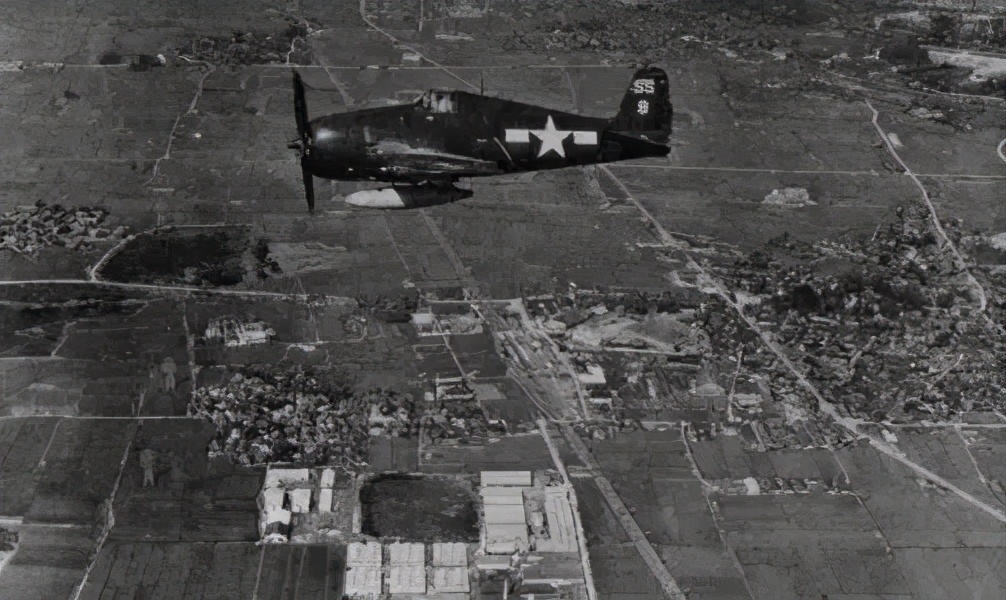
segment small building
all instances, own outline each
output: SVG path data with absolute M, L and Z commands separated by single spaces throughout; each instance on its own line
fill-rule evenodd
M 264 538 L 273 534 L 279 534 L 285 537 L 289 534 L 290 525 L 292 518 L 292 513 L 284 508 L 286 493 L 282 488 L 266 488 L 260 494 L 258 500 L 260 510 L 259 531 L 260 537 Z
M 526 523 L 486 523 L 486 553 L 491 554 L 512 554 L 520 548 L 527 548 L 529 540 Z
M 317 507 L 319 513 L 328 513 L 332 512 L 333 498 L 333 490 L 330 488 L 320 488 L 318 496 Z
M 508 524 L 515 523 L 526 524 L 525 512 L 523 504 L 490 504 L 483 507 L 486 524 L 494 523 Z
M 436 333 L 435 320 L 434 315 L 430 312 L 422 312 L 420 313 L 415 313 L 411 315 L 411 322 L 419 335 L 431 335 Z
M 535 543 L 535 549 L 539 552 L 576 553 L 578 548 L 572 510 L 567 493 L 563 488 L 547 488 L 544 506 L 544 515 L 547 531 L 547 537 L 536 536 Z
M 601 412 L 605 412 L 609 414 L 614 412 L 612 397 L 589 397 L 587 400 L 592 408 Z
M 274 468 L 270 467 L 266 473 L 264 484 L 264 488 L 272 488 L 281 487 L 285 484 L 293 484 L 308 483 L 310 476 L 310 470 L 306 468 Z
M 475 556 L 474 562 L 477 569 L 481 571 L 504 571 L 510 569 L 510 556 L 498 555 Z
M 603 370 L 599 365 L 593 364 L 588 364 L 586 367 L 586 372 L 582 372 L 577 374 L 578 379 L 581 384 L 589 389 L 590 388 L 602 387 L 606 385 L 606 378 Z
M 523 583 L 520 590 L 523 594 L 534 586 L 540 586 L 556 588 L 571 585 L 582 584 L 584 579 L 582 565 L 579 555 L 575 553 L 558 553 L 545 555 L 542 560 L 536 562 L 522 569 Z M 535 598 L 539 597 L 536 593 Z
M 502 402 L 506 400 L 505 394 L 500 390 L 499 386 L 493 383 L 473 383 L 471 387 L 473 388 L 476 397 L 480 403 Z
M 468 385 L 463 377 L 450 377 L 446 378 L 435 378 L 436 396 L 436 400 L 458 400 L 473 401 L 475 398 L 475 392 Z
M 532 486 L 532 476 L 530 471 L 482 471 L 481 476 L 481 487 L 480 494 L 483 500 L 485 539 L 485 551 L 490 554 L 512 554 L 519 548 L 527 548 L 529 540 L 523 497 L 523 489 Z
M 369 600 L 378 598 L 382 592 L 382 549 L 380 544 L 372 542 L 363 543 L 355 542 L 349 544 L 347 551 L 345 586 L 345 594 L 354 599 Z
M 466 567 L 457 567 L 433 566 L 431 572 L 429 586 L 429 592 L 432 594 L 455 593 L 462 593 L 466 594 L 470 591 L 470 587 L 468 573 Z
M 496 486 L 506 486 L 529 487 L 532 485 L 531 471 L 483 471 L 481 474 L 481 487 Z
M 265 511 L 275 510 L 283 508 L 285 501 L 286 491 L 282 488 L 266 488 L 261 491 L 260 500 L 261 508 Z
M 395 542 L 387 546 L 389 564 L 417 564 L 421 565 L 425 564 L 425 549 L 423 543 L 405 543 Z
M 381 567 L 382 562 L 382 549 L 380 544 L 375 542 L 351 542 L 347 548 L 347 565 L 369 565 Z
M 287 493 L 289 501 L 290 511 L 293 513 L 306 513 L 310 512 L 311 495 L 311 490 L 307 488 L 290 489 Z
M 426 594 L 425 546 L 420 543 L 393 543 L 388 546 L 389 564 L 389 591 L 393 594 Z
M 565 323 L 554 319 L 547 319 L 542 322 L 542 327 L 550 337 L 560 338 L 567 332 L 567 327 Z
M 483 487 L 480 492 L 484 506 L 493 505 L 523 505 L 523 492 L 521 487 L 499 486 L 497 487 Z
M 457 542 L 432 543 L 432 564 L 435 566 L 459 566 L 467 568 L 468 562 L 466 544 Z

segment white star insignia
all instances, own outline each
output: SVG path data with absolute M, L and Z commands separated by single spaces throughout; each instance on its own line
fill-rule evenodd
M 562 131 L 556 129 L 551 115 L 549 115 L 544 129 L 540 130 L 530 130 L 530 133 L 541 140 L 541 145 L 537 156 L 540 158 L 550 151 L 555 150 L 560 156 L 565 157 L 565 153 L 563 145 L 564 140 L 569 137 L 572 131 Z
M 579 145 L 597 146 L 598 140 L 597 131 L 583 130 L 558 130 L 555 126 L 552 116 L 548 115 L 544 129 L 537 130 L 518 128 L 505 128 L 505 139 L 508 144 L 529 144 L 531 135 L 539 139 L 541 143 L 537 157 L 541 157 L 551 151 L 555 151 L 560 157 L 565 157 L 564 142 L 572 135 L 572 144 Z

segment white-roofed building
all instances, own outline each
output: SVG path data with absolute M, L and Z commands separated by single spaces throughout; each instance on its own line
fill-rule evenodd
M 577 376 L 581 384 L 587 387 L 598 387 L 606 385 L 606 378 L 603 370 L 599 365 L 593 364 L 588 364 L 586 367 L 586 372 L 578 373 Z
M 332 511 L 333 497 L 333 490 L 329 488 L 323 488 L 319 490 L 318 499 L 318 503 L 317 507 L 319 513 L 329 513 Z
M 578 545 L 576 539 L 576 533 L 571 506 L 565 490 L 551 488 L 547 490 L 544 506 L 544 510 L 548 531 L 548 537 L 544 538 L 536 536 L 535 550 L 542 552 L 578 552 Z
M 464 543 L 433 543 L 432 548 L 432 566 L 429 576 L 429 594 L 455 593 L 468 593 L 470 589 L 468 570 L 467 549 Z
M 264 484 L 265 488 L 281 487 L 285 483 L 292 484 L 303 483 L 308 483 L 310 476 L 310 470 L 306 468 L 270 468 L 266 472 Z
M 389 590 L 391 594 L 425 594 L 427 590 L 426 585 L 426 571 L 424 565 L 391 565 L 389 571 L 388 576 Z
M 518 523 L 525 524 L 526 520 L 524 508 L 523 504 L 518 505 L 512 504 L 490 504 L 483 507 L 486 523 L 491 524 Z
M 347 547 L 347 556 L 345 586 L 345 594 L 352 598 L 371 599 L 379 597 L 382 592 L 382 549 L 380 544 L 372 542 L 363 543 L 353 542 Z
M 262 490 L 260 497 L 261 498 L 260 502 L 264 511 L 268 511 L 283 508 L 286 493 L 284 489 L 280 488 L 267 488 Z
M 467 546 L 463 543 L 450 542 L 452 543 L 432 543 L 432 564 L 435 566 L 461 566 L 466 567 L 468 563 L 467 556 Z
M 470 590 L 468 571 L 466 567 L 433 567 L 431 572 L 429 590 L 430 594 L 455 593 L 463 593 L 467 594 Z
M 503 523 L 492 524 L 486 523 L 486 553 L 491 554 L 512 554 L 517 551 L 518 547 L 527 547 L 528 541 L 527 524 Z
M 479 491 L 483 501 L 483 505 L 523 505 L 523 492 L 521 488 L 517 487 L 512 487 L 501 486 L 497 487 L 484 487 Z
M 280 488 L 264 488 L 260 494 L 258 500 L 260 510 L 259 533 L 262 537 L 274 533 L 279 533 L 285 536 L 289 533 L 289 527 L 292 517 L 291 511 L 283 508 L 286 495 L 285 489 Z
M 485 551 L 490 554 L 512 554 L 519 547 L 527 547 L 528 542 L 527 525 L 523 497 L 523 489 L 532 486 L 532 475 L 530 471 L 482 471 L 481 476 L 481 485 L 480 494 L 483 500 L 484 525 L 486 542 Z
M 483 471 L 481 474 L 481 487 L 496 486 L 507 486 L 530 487 L 532 483 L 531 471 Z
M 311 490 L 306 488 L 288 490 L 287 494 L 289 499 L 291 512 L 296 513 L 306 513 L 310 512 Z
M 347 548 L 347 565 L 372 565 L 380 567 L 382 563 L 382 548 L 380 544 L 375 542 L 351 542 Z
M 389 581 L 389 591 L 393 594 L 426 594 L 425 546 L 420 543 L 393 543 L 387 546 L 388 551 L 390 568 L 388 577 Z
M 425 548 L 423 543 L 401 543 L 395 542 L 387 546 L 389 560 L 389 564 L 393 565 L 400 564 L 417 564 L 421 565 L 425 564 Z
M 379 598 L 382 591 L 382 575 L 380 567 L 368 566 L 351 566 L 347 565 L 344 593 L 352 599 L 369 600 Z

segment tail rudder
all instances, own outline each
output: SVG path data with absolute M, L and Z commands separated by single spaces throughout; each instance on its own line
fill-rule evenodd
M 664 143 L 670 138 L 672 121 L 672 105 L 670 99 L 668 78 L 664 70 L 657 67 L 647 67 L 637 71 L 623 98 L 617 116 L 609 122 L 609 130 L 657 143 Z

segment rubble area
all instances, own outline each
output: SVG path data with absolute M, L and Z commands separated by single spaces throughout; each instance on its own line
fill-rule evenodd
M 229 37 L 201 37 L 176 48 L 172 54 L 182 64 L 198 61 L 218 65 L 287 64 L 311 64 L 313 55 L 310 47 L 305 41 L 307 36 L 321 29 L 320 23 L 312 19 L 304 19 L 287 17 L 287 28 L 277 33 L 250 32 L 236 31 Z
M 571 346 L 590 348 L 617 347 L 656 350 L 686 354 L 701 354 L 709 343 L 701 330 L 691 327 L 690 314 L 676 315 L 657 313 L 634 318 L 621 311 L 615 311 L 601 315 L 594 315 L 584 322 L 566 330 L 565 338 Z
M 422 404 L 423 442 L 432 445 L 454 445 L 463 442 L 467 444 L 482 443 L 489 437 L 490 423 L 476 399 L 476 394 L 462 377 L 435 380 L 435 391 L 426 394 Z
M 250 321 L 246 322 L 234 317 L 220 317 L 210 321 L 204 333 L 204 339 L 208 341 L 221 342 L 227 347 L 235 347 L 266 343 L 275 336 L 275 331 L 261 321 Z
M 651 1 L 629 2 L 609 2 L 601 0 L 577 0 L 570 2 L 559 0 L 521 0 L 510 4 L 508 15 L 516 26 L 510 47 L 516 49 L 531 49 L 541 52 L 583 49 L 619 53 L 658 55 L 690 43 L 707 43 L 721 45 L 736 51 L 751 49 L 773 50 L 784 46 L 788 51 L 799 51 L 800 42 L 795 34 L 805 27 L 884 37 L 888 34 L 911 32 L 919 44 L 945 45 L 972 50 L 1001 51 L 1006 23 L 1006 12 L 1000 7 L 987 11 L 963 11 L 956 7 L 933 6 L 907 13 L 878 5 L 864 9 L 847 8 L 839 4 L 803 2 L 799 0 L 780 0 L 770 3 L 753 0 L 742 0 L 725 7 L 722 3 L 705 0 L 687 0 L 672 3 Z
M 502 49 L 552 55 L 575 52 L 604 53 L 610 60 L 643 63 L 680 60 L 701 49 L 716 48 L 729 60 L 785 65 L 771 85 L 779 87 L 808 88 L 835 84 L 820 76 L 829 72 L 857 78 L 870 77 L 879 70 L 878 60 L 887 63 L 895 72 L 883 72 L 884 81 L 910 87 L 993 96 L 1006 90 L 1006 77 L 982 77 L 974 68 L 961 68 L 939 57 L 930 58 L 931 49 L 944 48 L 960 55 L 978 51 L 1002 52 L 1006 17 L 1005 7 L 970 7 L 930 5 L 905 13 L 900 6 L 874 5 L 854 8 L 835 3 L 812 3 L 790 0 L 769 3 L 752 0 L 736 2 L 727 7 L 720 3 L 701 0 L 674 2 L 604 2 L 600 0 L 546 1 L 523 0 L 495 8 L 502 22 L 478 35 L 493 38 Z
M 910 31 L 920 43 L 994 52 L 1002 51 L 1006 37 L 1006 17 L 1000 9 L 997 14 L 980 9 L 976 1 L 969 8 L 966 3 L 950 6 L 934 6 L 929 8 L 889 14 L 875 18 L 876 29 L 883 31 Z
M 966 412 L 1006 410 L 1006 340 L 996 325 L 1006 322 L 1004 279 L 977 269 L 975 273 L 990 297 L 986 315 L 979 311 L 976 293 L 934 231 L 930 221 L 913 209 L 898 209 L 899 220 L 880 227 L 871 239 L 797 244 L 785 238 L 774 240 L 765 251 L 753 253 L 720 273 L 723 278 L 755 300 L 744 305 L 747 313 L 791 351 L 791 356 L 843 414 L 877 421 L 945 418 Z M 947 221 L 941 225 L 956 245 L 965 237 L 959 221 Z M 754 342 L 744 348 L 746 365 L 756 350 Z M 725 319 L 714 310 L 709 316 L 712 321 Z
M 422 401 L 415 401 L 411 395 L 380 388 L 358 390 L 343 373 L 326 367 L 296 367 L 284 371 L 268 365 L 250 365 L 238 368 L 224 384 L 197 388 L 189 405 L 188 414 L 207 420 L 216 427 L 216 434 L 209 446 L 210 455 L 221 454 L 238 464 L 288 463 L 304 466 L 333 466 L 355 473 L 367 470 L 367 455 L 371 437 L 408 438 L 421 434 L 428 445 L 446 445 L 484 443 L 497 428 L 493 427 L 464 381 L 438 381 L 436 392 L 428 392 Z M 217 323 L 209 328 L 223 336 L 226 331 Z
M 719 492 L 727 496 L 748 495 L 779 495 L 825 493 L 840 493 L 847 492 L 847 486 L 839 475 L 829 480 L 823 480 L 796 478 L 784 478 L 778 477 L 749 477 L 738 480 L 725 480 L 710 482 L 717 487 Z
M 15 551 L 19 537 L 17 532 L 0 526 L 0 559 L 2 561 L 3 553 Z
M 770 27 L 791 23 L 798 17 L 796 9 L 789 9 L 781 2 L 769 8 L 756 2 L 739 3 L 729 13 L 716 9 L 720 4 L 696 2 L 673 3 L 655 2 L 599 2 L 595 0 L 579 0 L 572 2 L 546 0 L 542 2 L 514 2 L 512 14 L 518 22 L 533 18 L 536 25 L 516 30 L 510 45 L 513 49 L 532 50 L 538 52 L 584 50 L 611 52 L 616 58 L 620 54 L 658 56 L 688 42 L 722 41 L 734 45 L 771 49 L 782 44 Z M 805 14 L 803 18 L 814 18 Z
M 660 294 L 577 290 L 565 296 L 531 298 L 526 301 L 529 314 L 567 356 L 576 374 L 587 411 L 586 419 L 573 426 L 582 437 L 603 441 L 625 432 L 649 428 L 645 420 L 685 422 L 694 440 L 705 440 L 725 436 L 739 436 L 745 448 L 758 451 L 823 447 L 839 448 L 853 443 L 856 436 L 816 409 L 816 401 L 725 302 L 692 287 L 681 287 Z M 629 346 L 599 344 L 588 349 L 576 329 L 595 322 L 610 328 L 613 335 L 597 335 L 598 340 L 627 341 L 618 337 L 628 326 L 614 326 L 615 318 L 637 327 L 657 326 L 645 336 L 651 342 Z M 666 328 L 667 322 L 674 322 L 678 341 L 673 345 L 651 343 Z M 765 302 L 754 293 L 746 294 L 740 287 L 737 295 L 759 307 Z
M 839 448 L 855 442 L 856 436 L 818 409 L 818 402 L 798 381 L 782 361 L 766 347 L 762 339 L 720 298 L 712 297 L 698 311 L 696 318 L 710 337 L 712 351 L 702 359 L 684 399 L 693 407 L 705 406 L 710 414 L 709 421 L 690 426 L 694 440 L 712 439 L 722 435 L 740 435 L 745 448 L 760 451 L 822 447 Z
M 378 318 L 387 323 L 406 323 L 410 322 L 419 305 L 419 293 L 413 290 L 409 293 L 402 293 L 396 297 L 392 297 L 376 294 L 360 294 L 356 298 L 359 309 L 365 314 Z
M 785 207 L 798 208 L 815 205 L 818 203 L 810 199 L 808 191 L 803 188 L 783 188 L 774 190 L 764 198 L 763 203 L 766 204 Z
M 591 289 L 572 289 L 566 294 L 526 298 L 525 307 L 530 317 L 537 319 L 558 321 L 566 328 L 573 328 L 589 319 L 594 315 L 598 316 L 613 312 L 625 315 L 629 318 L 636 318 L 655 313 L 677 313 L 699 307 L 705 296 L 697 290 L 685 287 L 676 287 L 662 292 L 609 290 L 605 288 Z
M 252 256 L 255 262 L 254 268 L 258 279 L 266 279 L 273 275 L 279 274 L 283 272 L 278 262 L 275 257 L 271 255 L 269 239 L 261 238 L 256 241 L 252 250 Z
M 961 249 L 974 258 L 977 264 L 988 266 L 992 277 L 1006 275 L 1006 232 L 990 235 L 979 235 L 963 236 L 960 243 Z
M 210 455 L 221 454 L 236 463 L 246 465 L 281 462 L 307 466 L 325 465 L 342 467 L 353 472 L 363 467 L 370 436 L 410 436 L 416 434 L 419 426 L 412 397 L 383 389 L 356 391 L 340 373 L 330 369 L 312 368 L 277 371 L 273 366 L 251 365 L 242 367 L 223 385 L 195 389 L 187 414 L 205 419 L 214 425 L 217 433 L 209 446 Z
M 101 227 L 108 213 L 102 208 L 85 206 L 73 208 L 55 204 L 50 206 L 40 202 L 35 205 L 19 207 L 16 210 L 0 214 L 0 250 L 9 250 L 27 256 L 35 255 L 42 247 L 61 246 L 74 250 L 88 250 L 94 243 L 119 240 L 127 235 L 127 228 L 121 225 L 112 229 Z

